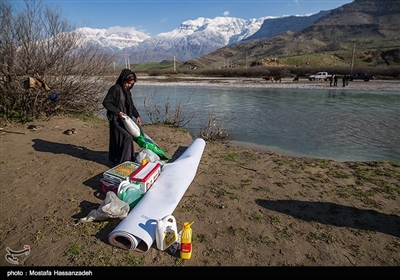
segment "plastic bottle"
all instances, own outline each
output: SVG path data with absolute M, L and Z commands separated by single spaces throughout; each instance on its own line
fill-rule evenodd
M 190 259 L 192 254 L 192 232 L 191 225 L 195 222 L 190 223 L 185 221 L 181 235 L 181 240 L 180 257 L 183 259 Z
M 177 241 L 178 237 L 177 235 L 178 235 L 177 227 L 175 218 L 171 215 L 168 215 L 163 218 L 157 221 L 156 241 L 157 247 L 158 249 L 163 251 L 170 247 L 173 243 Z

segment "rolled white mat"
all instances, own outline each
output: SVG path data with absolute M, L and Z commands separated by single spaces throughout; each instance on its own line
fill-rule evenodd
M 178 159 L 173 162 L 164 164 L 161 174 L 139 202 L 108 236 L 109 243 L 114 246 L 124 249 L 133 250 L 148 251 L 155 241 L 157 220 L 161 219 L 167 215 L 171 215 L 195 177 L 205 146 L 205 141 L 200 138 L 196 138 Z
M 117 232 L 119 233 L 115 233 L 115 236 L 113 236 L 112 240 L 109 240 L 110 244 L 111 244 L 117 247 L 128 250 L 135 250 L 140 243 L 142 241 L 136 237 L 128 232 L 129 231 L 121 230 Z

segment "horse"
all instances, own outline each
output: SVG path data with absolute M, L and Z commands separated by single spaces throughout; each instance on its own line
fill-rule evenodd
M 279 76 L 266 76 L 262 78 L 265 79 L 267 81 L 271 81 L 273 84 L 274 80 L 276 82 L 279 82 L 277 81 L 281 82 L 281 77 Z

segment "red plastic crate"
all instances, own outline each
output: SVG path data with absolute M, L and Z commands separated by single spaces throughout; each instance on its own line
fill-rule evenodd
M 107 193 L 108 191 L 112 191 L 116 194 L 117 194 L 119 185 L 116 185 L 108 181 L 103 178 L 104 179 L 100 179 L 101 185 L 102 186 L 101 189 L 103 193 Z

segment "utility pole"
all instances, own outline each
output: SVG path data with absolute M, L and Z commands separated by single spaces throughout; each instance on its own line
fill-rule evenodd
M 125 68 L 130 69 L 130 67 L 129 54 L 128 53 L 124 53 L 125 61 Z
M 350 69 L 350 75 L 352 75 L 353 68 L 354 64 L 355 48 L 355 46 L 356 44 L 353 45 L 352 57 Z
M 174 62 L 173 67 L 175 73 L 176 71 L 176 66 L 175 55 L 174 57 L 173 64 Z

